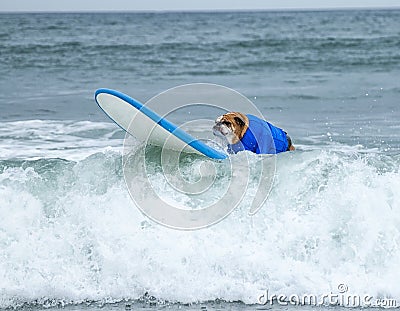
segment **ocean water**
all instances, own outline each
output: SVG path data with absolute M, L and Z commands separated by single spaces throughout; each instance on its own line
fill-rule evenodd
M 323 295 L 335 294 L 370 295 L 373 307 L 400 305 L 400 171 L 400 10 L 350 10 L 343 11 L 184 13 L 23 14 L 0 14 L 0 308 L 21 308 L 38 310 L 63 306 L 71 310 L 92 308 L 121 309 L 247 310 L 271 308 L 270 304 L 260 304 L 261 295 Z M 101 87 L 114 88 L 144 102 L 160 92 L 175 86 L 195 82 L 217 83 L 235 89 L 250 99 L 270 121 L 288 132 L 298 150 L 277 156 L 274 184 L 268 200 L 255 216 L 248 217 L 248 202 L 244 201 L 230 216 L 214 226 L 196 231 L 177 231 L 158 225 L 143 215 L 131 200 L 125 184 L 122 163 L 124 133 L 100 111 L 94 101 L 94 91 Z M 155 169 L 148 174 L 166 199 L 191 204 L 194 198 L 177 196 Z M 187 179 L 199 177 L 197 168 L 210 161 L 200 157 L 187 156 L 182 159 L 182 173 Z M 212 194 L 224 191 L 222 178 L 215 183 Z M 203 111 L 197 117 L 215 119 L 212 111 Z M 249 154 L 251 165 L 256 165 L 258 157 Z M 138 177 L 138 191 L 149 192 L 140 182 Z M 250 187 L 257 185 L 257 178 L 249 178 Z M 284 306 L 285 310 L 308 308 Z M 178 114 L 177 121 L 186 117 Z

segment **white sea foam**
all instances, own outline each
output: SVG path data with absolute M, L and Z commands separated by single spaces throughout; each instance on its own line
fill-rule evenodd
M 59 158 L 71 160 L 81 160 L 96 152 L 101 152 L 106 147 L 116 150 L 120 150 L 122 145 L 123 134 L 121 130 L 112 123 L 106 122 L 74 121 L 31 120 L 24 121 L 4 122 L 0 123 L 0 144 L 1 148 L 0 159 L 10 159 L 17 158 L 30 159 L 53 158 Z
M 338 284 L 345 283 L 352 293 L 400 299 L 398 263 L 400 259 L 400 174 L 398 170 L 398 160 L 377 154 L 363 154 L 318 150 L 283 154 L 278 157 L 275 185 L 265 206 L 253 217 L 247 216 L 249 201 L 243 204 L 222 222 L 210 228 L 192 232 L 175 231 L 155 224 L 140 213 L 132 203 L 123 180 L 120 153 L 108 150 L 75 162 L 58 159 L 12 162 L 3 161 L 0 179 L 0 307 L 16 306 L 21 303 L 54 301 L 73 302 L 101 300 L 137 299 L 145 293 L 170 301 L 193 302 L 220 299 L 257 303 L 258 296 L 262 290 L 289 295 L 306 293 L 320 295 L 336 291 Z M 175 199 L 180 199 L 159 179 L 158 187 Z M 386 162 L 385 169 L 376 164 Z

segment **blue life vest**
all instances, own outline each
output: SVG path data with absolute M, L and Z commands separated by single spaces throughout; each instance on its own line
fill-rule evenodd
M 275 126 L 270 123 L 255 116 L 249 114 L 247 116 L 249 120 L 249 126 L 242 139 L 237 144 L 228 144 L 228 153 L 236 153 L 240 151 L 247 150 L 251 151 L 257 154 L 275 154 L 287 151 L 288 147 L 288 142 L 286 134 L 283 130 Z

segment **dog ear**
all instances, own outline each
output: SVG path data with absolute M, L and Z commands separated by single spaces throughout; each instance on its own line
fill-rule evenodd
M 234 119 L 237 124 L 241 127 L 245 126 L 245 124 L 244 120 L 243 120 L 239 117 L 235 116 Z

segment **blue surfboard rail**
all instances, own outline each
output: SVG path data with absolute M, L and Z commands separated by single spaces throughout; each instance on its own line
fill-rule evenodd
M 101 88 L 95 91 L 95 100 L 97 104 L 106 114 L 113 121 L 119 126 L 126 131 L 126 130 L 122 127 L 102 109 L 97 99 L 98 95 L 103 93 L 111 95 L 119 98 L 124 101 L 128 103 L 144 114 L 156 123 L 169 132 L 204 155 L 212 159 L 220 159 L 220 160 L 228 158 L 228 155 L 213 148 L 209 146 L 200 140 L 197 139 L 181 129 L 176 125 L 164 118 L 160 116 L 156 113 L 138 101 L 132 98 L 125 94 L 115 90 L 105 88 Z

